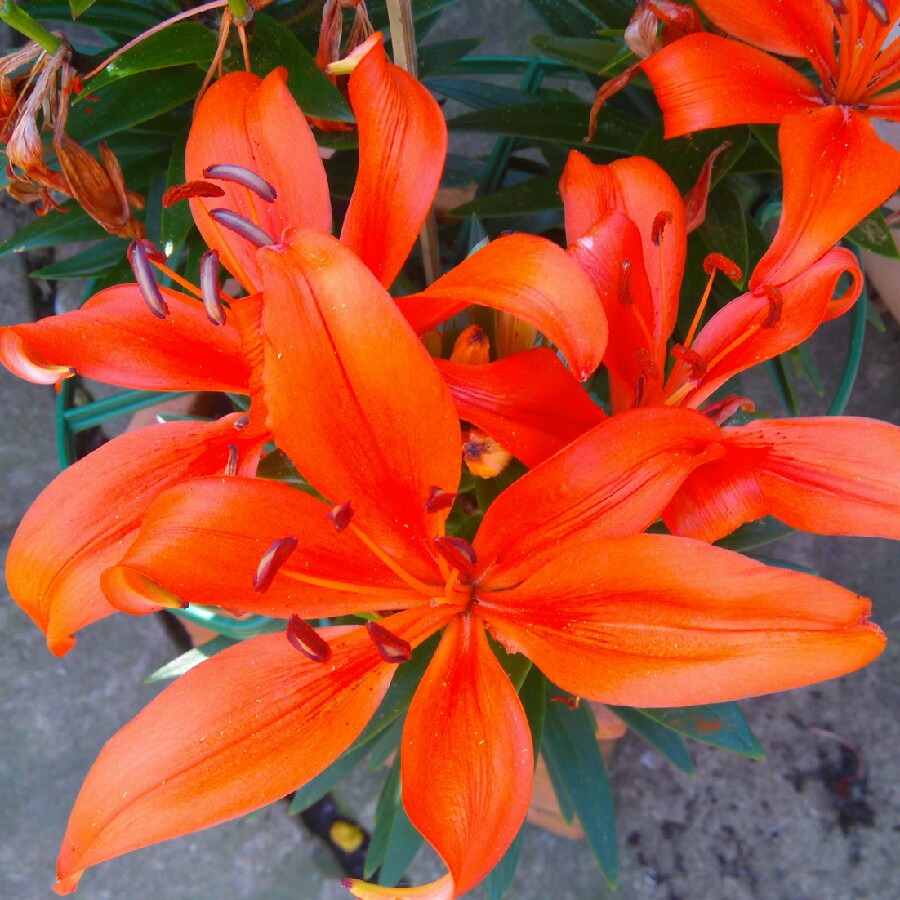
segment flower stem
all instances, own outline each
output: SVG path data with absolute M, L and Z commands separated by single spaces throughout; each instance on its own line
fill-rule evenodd
M 51 54 L 55 53 L 60 47 L 60 40 L 40 25 L 26 12 L 15 3 L 10 0 L 0 0 L 0 21 L 5 22 L 8 26 L 34 41 L 46 51 Z

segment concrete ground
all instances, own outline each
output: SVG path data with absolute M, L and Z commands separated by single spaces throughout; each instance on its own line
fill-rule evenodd
M 894 640 L 881 659 L 862 672 L 809 689 L 745 702 L 745 712 L 768 755 L 760 764 L 695 745 L 690 748 L 698 770 L 694 779 L 681 775 L 631 735 L 620 741 L 610 772 L 617 807 L 620 859 L 619 900 L 673 900 L 677 898 L 835 900 L 900 896 L 895 863 L 900 816 L 898 778 L 900 639 L 900 556 L 889 542 L 801 536 L 765 552 L 804 564 L 874 600 L 874 617 Z M 155 694 L 141 679 L 176 653 L 156 617 L 108 619 L 85 630 L 68 656 L 56 661 L 27 617 L 4 595 L 0 605 L 0 899 L 35 900 L 52 896 L 53 862 L 69 810 L 84 774 L 105 740 Z M 326 850 L 277 804 L 256 816 L 128 855 L 86 873 L 78 894 L 86 900 L 328 900 L 349 896 L 338 886 L 339 871 Z M 4 412 L 0 443 L 0 543 L 4 551 L 23 510 L 55 473 L 52 391 L 24 384 L 0 370 L 0 403 Z M 511 896 L 527 900 L 588 900 L 610 896 L 585 845 L 526 826 L 520 866 Z M 851 412 L 900 422 L 900 332 L 892 322 L 884 335 L 872 332 Z M 0 325 L 23 321 L 31 314 L 21 259 L 0 259 Z M 379 782 L 364 771 L 335 793 L 345 810 L 371 825 Z M 822 338 L 817 354 L 824 369 L 840 354 L 845 323 L 835 323 Z M 864 761 L 864 776 L 839 782 L 851 772 L 853 755 L 834 736 L 851 743 Z M 417 882 L 437 871 L 433 858 L 418 859 L 411 874 Z M 0 241 L 13 225 L 8 209 L 0 218 Z

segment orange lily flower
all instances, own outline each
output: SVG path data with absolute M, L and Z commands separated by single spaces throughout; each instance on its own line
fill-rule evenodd
M 877 137 L 870 119 L 900 120 L 900 41 L 887 39 L 900 16 L 898 0 L 811 0 L 795 3 L 767 0 L 749 4 L 740 0 L 697 0 L 697 5 L 716 26 L 739 40 L 699 32 L 683 37 L 641 62 L 663 111 L 666 137 L 674 137 L 698 130 L 742 123 L 780 123 L 778 139 L 784 174 L 783 211 L 775 239 L 751 278 L 750 287 L 788 281 L 819 259 L 823 253 L 900 187 L 900 153 Z M 805 60 L 818 78 L 817 83 L 771 54 Z
M 395 669 L 427 636 L 444 632 L 408 711 L 400 746 L 403 805 L 413 823 L 443 858 L 450 874 L 430 886 L 388 895 L 453 898 L 471 889 L 500 858 L 523 822 L 532 784 L 533 746 L 519 697 L 488 644 L 488 632 L 512 652 L 522 652 L 561 688 L 604 702 L 663 706 L 724 700 L 808 683 L 855 669 L 878 654 L 884 640 L 866 619 L 868 604 L 853 593 L 810 576 L 770 568 L 700 542 L 638 533 L 656 516 L 688 472 L 720 453 L 718 430 L 704 415 L 685 409 L 631 411 L 601 424 L 501 494 L 489 510 L 473 545 L 444 533 L 459 473 L 460 426 L 448 391 L 422 345 L 382 286 L 355 255 L 330 236 L 299 230 L 255 258 L 267 298 L 263 311 L 264 385 L 271 426 L 279 445 L 328 502 L 260 479 L 199 479 L 167 491 L 149 509 L 138 542 L 102 582 L 112 603 L 127 608 L 134 602 L 218 602 L 288 618 L 287 634 L 258 637 L 210 658 L 166 690 L 107 744 L 85 781 L 70 820 L 58 861 L 59 892 L 72 890 L 84 868 L 141 846 L 224 821 L 281 797 L 318 773 L 350 745 L 376 708 Z M 365 627 L 311 629 L 303 618 L 387 611 Z M 385 895 L 385 889 L 352 882 L 347 886 L 360 897 Z
M 250 428 L 237 433 L 230 423 L 168 425 L 119 437 L 54 480 L 26 515 L 11 546 L 6 571 L 12 595 L 46 634 L 51 650 L 59 656 L 73 645 L 72 632 L 114 611 L 96 588 L 100 573 L 122 557 L 148 504 L 161 490 L 187 478 L 229 470 L 230 447 L 236 448 L 241 474 L 253 475 L 260 447 L 267 439 L 265 407 L 258 386 L 261 375 L 259 274 L 255 262 L 257 245 L 277 241 L 289 226 L 329 232 L 332 211 L 325 173 L 310 127 L 285 87 L 285 71 L 276 70 L 263 80 L 246 73 L 230 74 L 211 87 L 198 105 L 186 148 L 187 184 L 173 195 L 189 197 L 196 224 L 210 247 L 202 292 L 179 280 L 207 304 L 207 314 L 194 296 L 156 287 L 150 267 L 156 257 L 142 245 L 131 245 L 142 283 L 115 287 L 94 297 L 80 311 L 0 330 L 0 362 L 17 376 L 38 383 L 55 384 L 74 372 L 120 387 L 160 391 L 217 390 L 252 394 Z M 437 189 L 446 147 L 446 132 L 438 106 L 420 84 L 386 60 L 379 34 L 357 49 L 348 86 L 360 137 L 360 171 L 340 237 L 386 285 L 391 283 L 412 246 Z M 594 314 L 590 328 L 577 327 L 597 307 L 593 287 L 577 265 L 551 242 L 516 234 L 469 260 L 462 274 L 440 291 L 466 295 L 468 278 L 477 284 L 479 302 L 509 305 L 519 292 L 532 298 L 531 314 L 584 374 L 598 366 L 606 341 L 605 322 Z M 219 259 L 252 296 L 222 303 L 215 280 Z

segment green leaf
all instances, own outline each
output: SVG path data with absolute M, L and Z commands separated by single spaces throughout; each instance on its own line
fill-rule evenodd
M 585 145 L 584 140 L 588 129 L 589 105 L 574 100 L 566 101 L 557 100 L 526 103 L 467 113 L 450 120 L 447 127 L 455 130 L 488 132 L 578 148 L 590 147 L 629 153 L 640 138 L 642 126 L 639 120 L 618 110 L 609 109 L 600 120 L 593 140 Z
M 87 83 L 88 92 L 92 93 L 113 82 L 146 71 L 156 71 L 182 65 L 198 64 L 204 72 L 211 62 L 216 49 L 216 37 L 213 32 L 199 24 L 191 22 L 178 22 L 150 36 L 112 61 L 108 66 Z
M 104 272 L 110 267 L 122 261 L 125 257 L 128 241 L 118 238 L 110 238 L 99 241 L 89 248 L 30 273 L 30 277 L 58 280 L 96 276 Z
M 671 709 L 647 709 L 641 710 L 646 716 L 675 731 L 695 741 L 757 760 L 764 760 L 765 754 L 749 727 L 737 703 L 729 702 Z
M 576 37 L 583 37 L 591 34 L 604 26 L 602 20 L 577 0 L 528 0 L 529 6 L 548 24 L 555 34 Z
M 519 183 L 476 198 L 450 211 L 448 215 L 460 218 L 473 215 L 485 218 L 516 216 L 563 209 L 558 189 L 559 175 L 554 172 L 528 179 Z
M 716 545 L 736 552 L 743 552 L 769 544 L 782 538 L 791 533 L 793 529 L 769 515 L 755 521 L 744 524 L 729 535 L 716 542 Z
M 587 705 L 583 703 L 570 710 L 565 704 L 548 701 L 546 708 L 546 720 L 543 735 L 543 753 L 553 780 L 554 776 L 562 786 L 583 827 L 587 840 L 599 862 L 605 878 L 610 886 L 614 886 L 617 878 L 617 854 L 614 812 L 604 766 L 597 742 L 593 717 Z
M 10 253 L 36 249 L 68 243 L 92 240 L 106 235 L 105 231 L 85 213 L 83 209 L 72 201 L 64 205 L 65 213 L 52 211 L 36 219 L 21 229 L 0 245 L 0 256 Z
M 320 799 L 353 771 L 364 759 L 368 752 L 367 746 L 347 750 L 322 772 L 297 790 L 292 796 L 289 811 L 290 815 L 298 814 Z
M 800 403 L 794 371 L 785 364 L 786 356 L 782 355 L 767 361 L 765 365 L 773 386 L 785 411 L 792 416 L 800 415 Z
M 96 99 L 84 99 L 71 109 L 67 131 L 72 138 L 87 146 L 112 134 L 134 127 L 195 99 L 204 78 L 203 72 L 193 66 L 168 70 L 163 77 L 155 72 L 143 72 L 113 83 L 98 91 Z
M 645 131 L 633 152 L 637 155 L 646 156 L 659 164 L 672 179 L 682 194 L 688 191 L 694 184 L 710 154 L 725 141 L 732 145 L 716 159 L 713 169 L 713 185 L 717 184 L 746 151 L 750 140 L 750 130 L 743 125 L 697 132 L 687 137 L 668 139 L 663 138 L 663 123 L 660 117 Z
M 891 259 L 900 260 L 900 251 L 880 209 L 876 209 L 855 226 L 846 236 L 846 240 L 861 248 Z
M 529 41 L 546 55 L 578 70 L 594 75 L 618 74 L 623 67 L 622 63 L 633 60 L 632 53 L 618 42 L 585 37 L 541 36 L 533 36 Z
M 409 821 L 401 802 L 399 753 L 387 777 L 376 807 L 375 822 L 364 864 L 363 874 L 366 879 L 371 878 L 374 872 L 380 868 L 378 880 L 380 884 L 395 884 L 402 877 L 422 843 L 422 838 Z
M 75 19 L 92 6 L 97 0 L 69 0 L 69 5 L 71 12 L 72 18 Z
M 652 719 L 643 711 L 635 708 L 611 706 L 609 708 L 633 731 L 681 771 L 689 775 L 695 775 L 694 765 L 682 740 L 671 730 Z
M 170 253 L 187 237 L 194 225 L 188 201 L 181 201 L 161 210 L 161 230 L 164 253 Z M 184 157 L 187 134 L 186 129 L 175 138 L 166 173 L 166 189 L 184 183 L 185 179 Z
M 397 752 L 405 720 L 405 715 L 401 715 L 368 744 L 370 756 L 368 766 L 370 770 L 374 772 L 380 770 L 385 764 L 393 753 Z
M 210 657 L 238 642 L 230 638 L 219 636 L 182 654 L 156 670 L 144 679 L 144 683 L 149 684 L 175 679 Z
M 316 65 L 313 57 L 289 30 L 273 18 L 258 12 L 254 18 L 254 27 L 250 53 L 253 71 L 263 77 L 280 65 L 288 70 L 287 86 L 305 115 L 333 121 L 354 122 L 353 115 L 340 93 Z
M 531 732 L 535 761 L 536 763 L 542 743 L 542 737 L 546 715 L 547 699 L 547 679 L 536 667 L 532 666 L 519 690 L 519 698 L 524 710 Z
M 720 253 L 737 264 L 741 271 L 741 277 L 736 283 L 738 287 L 742 287 L 749 275 L 749 254 L 746 215 L 735 192 L 727 182 L 722 182 L 708 196 L 706 218 L 698 229 L 698 233 L 710 252 Z
M 418 48 L 418 69 L 420 78 L 451 67 L 462 58 L 478 47 L 482 42 L 483 38 L 467 38 L 427 44 Z
M 521 847 L 522 829 L 515 838 L 499 861 L 487 875 L 482 883 L 487 900 L 501 900 L 507 894 L 515 874 L 520 854 Z
M 519 90 L 472 79 L 431 77 L 425 81 L 425 85 L 431 91 L 475 109 L 490 109 L 502 106 L 510 106 L 522 103 L 534 103 L 534 95 Z
M 159 3 L 134 0 L 95 0 L 95 2 L 83 4 L 79 24 L 119 37 L 130 39 L 143 31 L 153 27 L 176 11 L 169 6 Z M 36 19 L 43 21 L 56 21 L 71 25 L 72 13 L 71 0 L 27 0 L 28 12 Z

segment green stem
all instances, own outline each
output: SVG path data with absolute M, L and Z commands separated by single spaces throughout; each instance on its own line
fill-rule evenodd
M 26 12 L 10 0 L 0 0 L 0 21 L 5 22 L 8 26 L 34 41 L 50 54 L 56 53 L 60 46 L 60 40 L 40 25 Z

